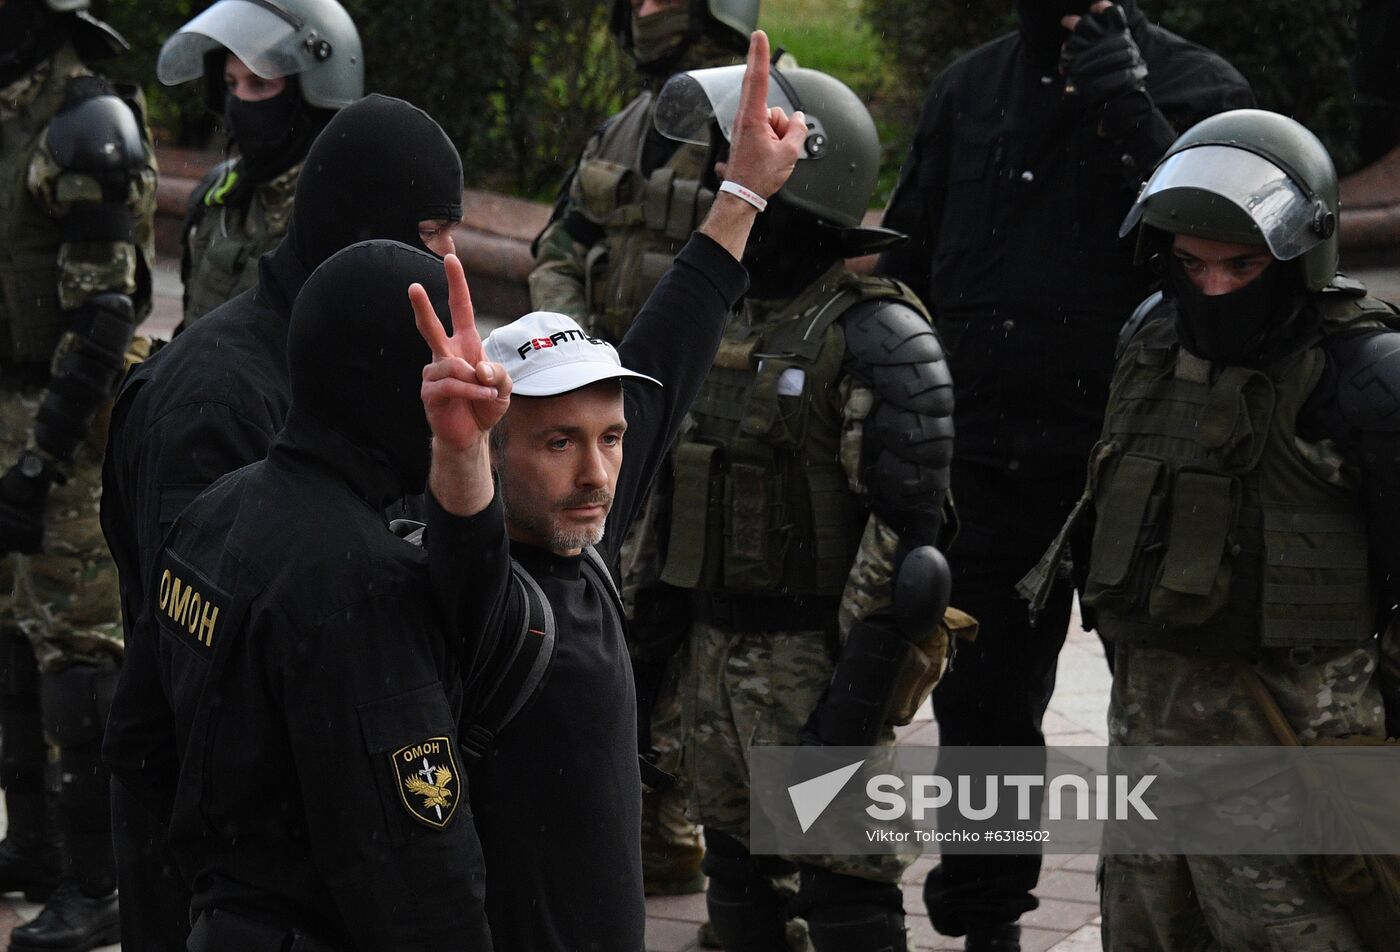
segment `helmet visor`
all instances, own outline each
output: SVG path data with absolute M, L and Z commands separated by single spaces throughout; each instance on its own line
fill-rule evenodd
M 709 124 L 712 118 L 717 123 L 727 142 L 731 137 L 733 123 L 740 104 L 742 82 L 747 65 L 742 64 L 680 73 L 670 78 L 659 94 L 655 111 L 655 126 L 658 131 L 672 140 L 703 146 L 709 145 Z M 779 77 L 780 70 L 771 69 L 767 103 L 769 107 L 779 107 L 790 117 L 801 105 L 794 104 L 786 86 Z M 807 114 L 808 142 L 823 135 L 819 118 Z M 800 156 L 805 159 L 813 154 L 809 148 Z
M 297 40 L 304 24 L 299 17 L 275 3 L 250 0 L 220 0 L 184 25 L 166 41 L 161 50 L 157 65 L 158 78 L 163 84 L 174 85 L 200 77 L 204 71 L 204 57 L 210 51 L 223 47 L 242 60 L 252 72 L 266 80 L 302 72 L 314 63 L 314 56 Z
M 1183 150 L 1159 164 L 1119 229 L 1121 238 L 1146 217 L 1150 224 L 1168 231 L 1215 237 L 1211 231 L 1220 230 L 1219 240 L 1241 240 L 1228 221 L 1239 216 L 1232 211 L 1212 222 L 1211 202 L 1201 202 L 1201 198 L 1223 199 L 1248 217 L 1275 258 L 1288 261 L 1305 253 L 1324 239 L 1325 233 L 1319 226 L 1327 211 L 1321 202 L 1308 196 L 1282 169 L 1257 154 L 1229 146 L 1205 145 Z

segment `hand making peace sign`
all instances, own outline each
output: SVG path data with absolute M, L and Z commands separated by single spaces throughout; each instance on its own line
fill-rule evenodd
M 509 406 L 512 381 L 502 365 L 484 360 L 482 340 L 476 326 L 470 292 L 462 265 L 455 255 L 449 253 L 444 260 L 449 292 L 449 305 L 454 331 L 448 336 L 424 288 L 415 282 L 408 290 L 419 332 L 432 351 L 433 359 L 423 370 L 421 397 L 435 441 L 460 449 L 468 449 L 484 441 L 490 429 L 502 418 Z

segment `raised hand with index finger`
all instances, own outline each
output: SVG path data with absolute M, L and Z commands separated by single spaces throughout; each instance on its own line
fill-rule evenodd
M 752 33 L 741 90 L 739 106 L 730 135 L 730 148 L 724 176 L 766 199 L 781 189 L 791 175 L 802 152 L 807 134 L 805 118 L 800 110 L 790 117 L 780 108 L 767 106 L 770 77 L 770 52 L 768 37 L 762 30 Z
M 508 408 L 512 382 L 502 365 L 484 360 L 482 339 L 476 326 L 470 292 L 462 266 L 456 255 L 448 254 L 444 260 L 448 286 L 453 335 L 447 334 L 424 288 L 415 282 L 408 290 L 419 332 L 432 351 L 433 359 L 423 370 L 421 398 L 436 443 L 463 450 L 477 448 L 484 442 L 490 429 L 503 417 Z

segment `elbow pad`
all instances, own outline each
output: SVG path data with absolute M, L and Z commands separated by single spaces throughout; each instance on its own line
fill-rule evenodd
M 36 418 L 35 440 L 39 449 L 61 463 L 71 462 L 78 446 L 86 437 L 97 412 L 114 394 L 123 370 L 125 355 L 134 335 L 134 308 L 129 296 L 111 291 L 92 296 L 73 313 L 73 327 L 65 337 L 55 371 Z

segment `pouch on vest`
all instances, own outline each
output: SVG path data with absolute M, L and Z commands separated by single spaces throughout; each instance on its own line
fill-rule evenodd
M 694 442 L 682 442 L 675 451 L 673 503 L 667 559 L 660 580 L 672 586 L 690 589 L 713 587 L 719 579 L 723 545 L 723 517 L 720 511 L 724 501 L 724 480 L 720 472 L 723 451 L 716 445 Z
M 730 592 L 769 592 L 782 581 L 786 562 L 789 520 L 786 502 L 786 480 L 780 475 L 773 449 L 755 442 L 730 447 L 725 484 L 724 513 L 723 588 Z
M 1149 616 L 1155 620 L 1173 626 L 1191 626 L 1203 623 L 1225 606 L 1229 595 L 1233 557 L 1229 534 L 1237 520 L 1242 487 L 1237 479 L 1209 472 L 1182 471 L 1174 479 L 1171 496 L 1171 511 L 1166 548 L 1157 577 L 1149 598 Z
M 1120 459 L 1107 461 L 1107 472 L 1101 475 L 1096 492 L 1097 521 L 1092 542 L 1091 564 L 1083 600 L 1095 608 L 1107 604 L 1135 604 L 1147 589 L 1141 578 L 1145 571 L 1143 553 L 1155 532 L 1163 501 L 1161 485 L 1164 466 L 1160 460 L 1134 454 L 1125 454 Z
M 790 451 L 800 447 L 804 436 L 808 390 L 805 379 L 806 371 L 801 365 L 777 358 L 765 357 L 760 360 L 754 381 L 746 392 L 740 428 L 744 434 L 755 437 L 779 450 Z M 797 394 L 783 393 L 784 389 L 793 389 L 793 384 L 782 382 L 786 371 L 794 371 L 801 378 L 788 374 L 788 380 L 799 379 L 801 388 Z
M 622 202 L 622 187 L 631 172 L 626 166 L 601 159 L 597 159 L 580 165 L 576 176 L 584 210 L 588 217 L 596 222 L 603 223 Z

